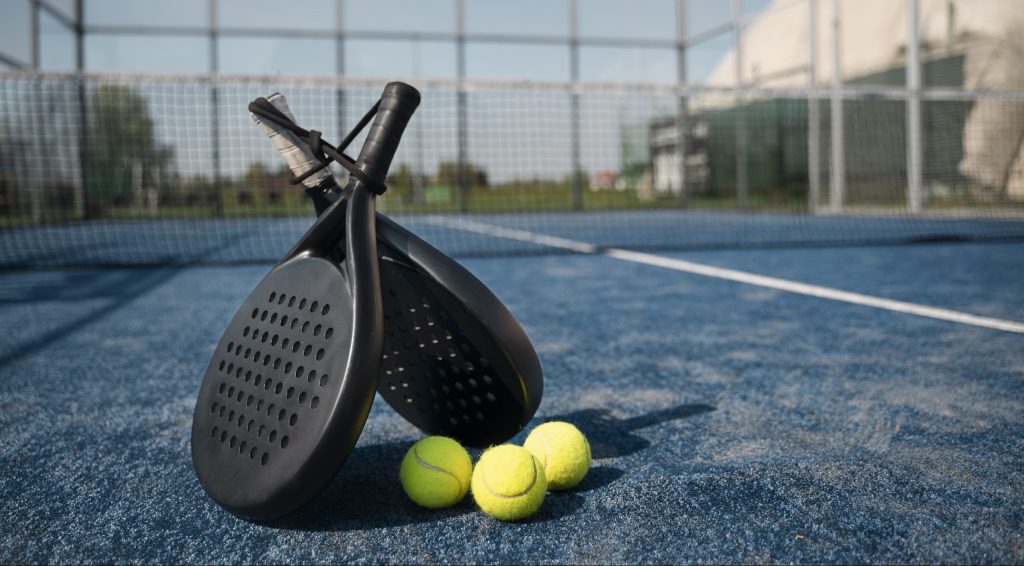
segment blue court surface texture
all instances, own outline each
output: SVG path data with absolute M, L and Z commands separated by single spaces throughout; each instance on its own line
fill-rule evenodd
M 307 508 L 271 525 L 245 522 L 222 510 L 205 495 L 192 470 L 189 448 L 191 419 L 200 382 L 217 341 L 240 302 L 269 269 L 269 263 L 172 267 L 93 268 L 0 271 L 0 498 L 0 562 L 263 563 L 378 562 L 531 562 L 607 563 L 724 562 L 1021 563 L 1024 559 L 1024 307 L 1024 242 L 1006 242 L 649 252 L 647 264 L 600 252 L 464 258 L 463 263 L 505 300 L 532 338 L 545 371 L 545 393 L 533 425 L 553 418 L 574 423 L 591 439 L 592 469 L 577 490 L 549 494 L 537 516 L 521 523 L 500 523 L 476 509 L 471 497 L 447 511 L 421 510 L 405 497 L 398 479 L 399 462 L 420 433 L 377 398 L 358 445 L 333 484 Z M 674 268 L 695 265 L 775 278 L 745 282 Z M 815 294 L 820 288 L 891 301 L 865 305 Z M 906 311 L 907 304 L 964 314 L 962 321 Z M 761 283 L 780 280 L 804 284 L 809 292 L 795 292 Z M 587 234 L 551 234 L 587 242 Z

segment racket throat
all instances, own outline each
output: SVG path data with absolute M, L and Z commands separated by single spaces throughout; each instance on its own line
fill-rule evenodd
M 321 215 L 333 205 L 340 197 L 340 193 L 334 190 L 336 184 L 332 178 L 329 184 L 310 188 L 306 188 L 305 192 L 314 204 L 317 216 Z

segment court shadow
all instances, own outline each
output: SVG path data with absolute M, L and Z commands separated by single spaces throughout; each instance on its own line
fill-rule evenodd
M 607 466 L 592 466 L 584 478 L 571 492 L 580 494 L 606 487 L 623 476 L 625 471 L 619 469 Z
M 478 511 L 470 495 L 454 507 L 442 510 L 427 510 L 416 505 L 405 495 L 398 478 L 398 469 L 410 444 L 406 441 L 357 446 L 339 475 L 322 494 L 295 514 L 267 525 L 275 528 L 311 531 L 348 531 L 375 529 L 443 521 Z M 698 415 L 715 410 L 714 406 L 698 404 L 678 406 L 627 419 L 616 418 L 606 409 L 590 409 L 557 416 L 550 420 L 564 420 L 576 424 L 591 440 L 592 454 L 595 460 L 632 454 L 646 447 L 651 443 L 633 432 L 656 424 Z M 549 493 L 540 511 L 530 521 L 551 521 L 570 515 L 583 506 L 585 494 L 612 484 L 624 475 L 624 471 L 608 466 L 593 466 L 579 486 L 569 491 Z
M 32 273 L 21 273 L 0 290 L 0 305 L 40 302 L 68 302 L 75 303 L 97 299 L 119 300 L 134 297 L 144 293 L 153 287 L 154 282 L 167 281 L 178 269 L 170 268 L 136 268 L 134 269 L 81 269 L 49 270 Z
M 103 298 L 107 303 L 67 319 L 55 327 L 34 336 L 20 336 L 24 341 L 7 348 L 0 349 L 0 369 L 16 361 L 36 353 L 102 319 L 110 316 L 137 299 L 169 281 L 181 269 L 176 267 L 119 270 L 92 270 L 80 271 L 68 270 L 60 273 L 56 278 L 4 289 L 4 293 L 0 298 L 0 305 L 58 301 L 75 302 Z
M 569 490 L 548 492 L 542 505 L 537 514 L 527 520 L 529 522 L 545 522 L 557 520 L 575 513 L 586 502 L 583 494 L 609 485 L 624 475 L 623 471 L 615 468 L 604 466 L 597 466 L 591 468 L 580 484 Z
M 555 521 L 573 514 L 584 505 L 585 499 L 576 490 L 571 491 L 553 492 L 548 492 L 539 510 L 532 516 L 524 521 L 528 523 L 542 523 L 551 521 Z
M 428 510 L 414 504 L 405 494 L 398 478 L 398 470 L 402 460 L 411 443 L 405 442 L 393 442 L 358 447 L 353 451 L 342 470 L 328 488 L 308 505 L 292 515 L 269 525 L 277 528 L 313 531 L 342 531 L 376 529 L 447 520 L 474 511 L 475 507 L 469 495 L 454 507 L 441 510 Z
M 575 424 L 587 437 L 590 443 L 593 459 L 613 458 L 632 454 L 648 447 L 651 442 L 633 432 L 666 422 L 687 418 L 714 411 L 716 407 L 705 404 L 684 404 L 626 419 L 616 418 L 608 409 L 586 409 L 552 417 L 544 420 L 566 421 Z

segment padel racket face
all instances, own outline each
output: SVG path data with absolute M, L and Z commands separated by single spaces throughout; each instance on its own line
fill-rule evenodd
M 384 345 L 378 391 L 393 408 L 426 433 L 450 436 L 472 446 L 487 446 L 507 441 L 529 423 L 542 397 L 543 377 L 540 364 L 527 335 L 508 309 L 485 285 L 455 261 L 390 220 L 378 215 L 377 220 L 384 321 Z
M 372 403 L 379 372 L 381 309 L 373 230 L 372 197 L 358 189 L 323 215 L 286 259 L 276 266 L 242 304 L 217 346 L 198 397 L 192 432 L 192 461 L 201 484 L 215 501 L 238 515 L 257 520 L 279 517 L 308 502 L 331 481 L 356 443 Z M 324 258 L 317 252 L 336 249 L 338 233 L 345 235 L 346 257 L 341 261 Z
M 194 468 L 203 487 L 216 502 L 232 512 L 249 519 L 264 520 L 280 517 L 307 503 L 331 482 L 357 441 L 374 398 L 381 360 L 382 315 L 374 214 L 374 198 L 360 180 L 353 180 L 342 197 L 329 208 L 241 305 L 218 344 L 202 384 L 193 421 L 192 450 Z M 419 102 L 419 94 L 410 86 L 393 83 L 386 88 L 358 164 L 371 183 L 383 180 L 406 123 Z
M 362 427 L 373 396 L 372 379 L 346 374 L 353 330 L 352 288 L 336 264 L 317 257 L 299 257 L 281 264 L 263 280 L 241 306 L 216 349 L 198 399 L 192 438 L 194 465 L 201 482 L 214 499 L 233 512 L 255 518 L 272 517 L 308 500 L 335 474 Z M 373 348 L 373 344 L 362 343 L 356 347 Z M 368 364 L 362 373 L 374 371 Z

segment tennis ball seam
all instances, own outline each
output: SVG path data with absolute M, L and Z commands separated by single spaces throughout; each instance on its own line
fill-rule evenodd
M 453 479 L 459 487 L 459 491 L 462 492 L 463 488 L 462 483 L 456 475 L 449 471 L 429 463 L 422 459 L 414 445 L 413 450 L 413 456 L 418 465 L 429 470 L 442 473 L 447 475 Z
M 538 477 L 537 463 L 535 459 L 531 458 L 532 462 L 533 476 L 529 484 L 522 492 L 511 495 L 505 495 L 494 491 L 488 483 L 486 473 L 481 473 L 481 481 L 484 487 L 490 494 L 503 499 L 515 499 L 524 496 L 531 492 L 536 484 Z

